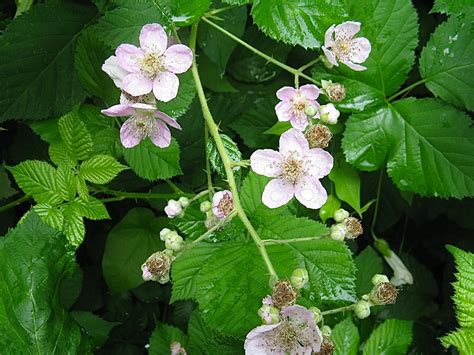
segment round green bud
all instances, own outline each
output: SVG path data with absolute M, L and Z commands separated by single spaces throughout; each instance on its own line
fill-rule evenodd
M 190 202 L 189 198 L 185 197 L 180 197 L 178 200 L 179 204 L 180 203 L 183 208 L 185 208 L 189 206 Z
M 204 213 L 205 213 L 211 210 L 212 206 L 211 202 L 209 201 L 205 201 L 200 204 L 200 211 Z
M 333 66 L 333 64 L 329 62 L 329 61 L 326 57 L 325 55 L 321 54 L 320 59 L 321 57 L 321 61 L 326 68 L 331 69 Z
M 368 317 L 370 314 L 370 309 L 371 305 L 370 302 L 363 300 L 361 300 L 356 303 L 354 310 L 355 315 L 360 319 L 364 319 Z
M 373 285 L 376 285 L 380 283 L 389 282 L 389 280 L 387 276 L 382 274 L 376 274 L 372 277 L 371 281 Z
M 258 314 L 264 324 L 274 324 L 279 322 L 280 320 L 280 310 L 277 308 L 270 305 L 265 304 L 258 310 Z
M 333 216 L 335 221 L 338 222 L 344 222 L 349 216 L 349 212 L 341 208 L 334 212 L 334 216 Z
M 292 273 L 290 280 L 293 287 L 297 289 L 301 289 L 302 288 L 308 283 L 309 279 L 308 271 L 306 269 L 302 268 L 296 268 Z
M 346 225 L 342 223 L 338 223 L 331 226 L 331 230 L 330 235 L 331 239 L 338 241 L 343 241 L 346 235 L 347 231 Z
M 323 336 L 324 337 L 331 337 L 332 333 L 332 331 L 330 327 L 326 325 L 325 325 L 320 328 L 320 329 Z
M 171 250 L 174 252 L 178 252 L 182 250 L 184 246 L 184 243 L 183 238 L 176 233 L 171 232 L 166 236 L 165 245 L 166 249 Z
M 163 242 L 164 241 L 166 240 L 166 236 L 171 232 L 171 230 L 167 228 L 163 228 L 160 232 L 160 238 Z
M 313 306 L 308 309 L 310 311 L 313 313 L 313 317 L 316 323 L 320 322 L 323 318 L 321 310 L 318 308 Z
M 374 245 L 378 251 L 387 257 L 390 257 L 392 253 L 389 245 L 386 240 L 380 238 L 375 240 Z
M 310 105 L 306 107 L 304 112 L 305 112 L 306 115 L 311 118 L 315 116 L 318 112 L 318 108 L 317 107 L 313 105 Z

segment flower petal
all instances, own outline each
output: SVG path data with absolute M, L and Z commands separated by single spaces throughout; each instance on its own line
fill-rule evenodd
M 326 57 L 331 64 L 335 66 L 338 66 L 338 64 L 335 56 L 332 50 L 328 49 L 323 46 L 322 49 Z
M 336 39 L 343 38 L 353 38 L 360 30 L 360 26 L 361 26 L 360 22 L 347 21 L 339 25 L 338 25 L 334 28 L 335 34 Z
M 153 81 L 138 73 L 130 74 L 125 77 L 123 81 L 123 90 L 133 96 L 137 96 L 144 95 L 152 91 Z
M 156 24 L 148 24 L 143 26 L 140 32 L 139 41 L 140 39 L 140 47 L 148 53 L 153 53 L 158 55 L 162 55 L 165 51 L 167 47 L 167 35 L 165 31 L 161 25 L 154 23 Z
M 159 120 L 155 120 L 150 137 L 150 138 L 154 145 L 155 145 L 161 148 L 165 148 L 169 146 L 171 142 L 171 133 L 167 125 L 163 122 Z
M 275 323 L 277 324 L 263 325 L 259 326 L 250 331 L 247 336 L 244 344 L 245 354 L 248 355 L 267 354 L 266 350 L 268 347 L 268 341 L 266 333 L 273 333 L 272 331 L 280 325 L 280 323 Z M 279 355 L 281 354 L 275 353 L 275 355 Z
M 173 99 L 177 96 L 179 84 L 179 80 L 177 76 L 173 73 L 169 72 L 162 72 L 154 79 L 153 84 L 153 92 L 156 98 L 157 99 L 164 102 L 167 102 Z
M 250 160 L 252 170 L 257 174 L 266 176 L 271 177 L 278 177 L 281 173 L 281 163 L 283 159 L 282 155 L 278 152 L 270 149 L 260 149 L 262 150 L 257 150 L 251 155 Z
M 298 115 L 293 115 L 290 120 L 292 127 L 300 131 L 303 131 L 307 127 L 309 123 L 308 119 L 306 115 L 302 115 L 296 116 Z
M 175 73 L 183 73 L 187 71 L 191 67 L 193 58 L 193 54 L 191 49 L 185 45 L 179 44 L 170 46 L 165 52 L 164 55 L 164 62 L 165 66 L 170 72 Z
M 294 98 L 297 94 L 298 93 L 297 89 L 287 86 L 286 86 L 279 89 L 276 94 L 277 98 L 278 98 L 283 101 L 289 101 Z
M 272 179 L 266 186 L 262 195 L 262 201 L 267 207 L 272 208 L 276 208 L 281 206 L 287 203 L 291 200 L 294 195 L 295 190 L 293 185 L 289 181 L 282 179 Z
M 115 53 L 118 62 L 121 67 L 128 71 L 132 73 L 138 73 L 140 69 L 140 63 L 143 59 L 144 55 L 143 51 L 139 48 L 133 45 L 129 44 L 122 44 L 116 49 Z
M 149 104 L 143 103 L 132 103 L 127 105 L 136 109 L 139 109 L 149 111 L 155 111 L 157 110 L 155 106 Z
M 139 130 L 135 124 L 135 121 L 132 117 L 123 124 L 120 130 L 120 137 L 122 145 L 126 148 L 131 148 L 137 145 L 145 138 L 141 130 Z
M 335 26 L 333 23 L 333 25 L 329 27 L 327 31 L 325 33 L 325 41 L 324 45 L 325 47 L 329 47 L 333 45 L 334 44 L 334 40 L 333 35 Z
M 319 88 L 315 85 L 311 84 L 307 84 L 302 86 L 301 86 L 299 90 L 304 97 L 309 100 L 316 100 L 319 96 L 320 92 Z
M 156 111 L 154 114 L 154 116 L 160 119 L 166 123 L 167 124 L 174 128 L 182 130 L 181 129 L 181 127 L 177 121 L 164 113 L 160 111 Z
M 329 174 L 333 166 L 333 158 L 330 153 L 320 148 L 312 148 L 306 158 L 305 166 L 309 175 L 313 176 L 319 179 Z
M 102 113 L 108 116 L 114 117 L 121 116 L 129 116 L 135 113 L 136 112 L 135 108 L 131 107 L 131 105 L 125 104 L 119 104 L 110 107 L 104 110 L 101 110 Z
M 102 70 L 107 73 L 114 82 L 115 85 L 120 89 L 122 85 L 122 81 L 125 76 L 129 74 L 129 72 L 125 70 L 125 69 L 121 67 L 116 56 L 111 56 L 106 60 L 102 66 Z
M 299 202 L 308 208 L 313 209 L 318 209 L 323 206 L 327 199 L 327 193 L 326 191 L 318 179 L 312 176 L 307 176 L 300 178 L 295 187 L 295 196 Z
M 353 62 L 357 63 L 361 63 L 365 61 L 368 57 L 371 51 L 371 45 L 368 39 L 363 37 L 362 37 L 352 40 L 352 42 L 357 49 L 358 50 L 355 50 L 351 51 L 349 59 Z
M 295 157 L 303 158 L 309 151 L 309 145 L 307 141 L 302 132 L 296 129 L 291 129 L 281 134 L 279 142 L 279 150 L 281 154 L 285 157 L 291 154 L 296 155 Z
M 357 64 L 354 63 L 349 61 L 341 61 L 342 63 L 346 65 L 352 69 L 356 71 L 363 71 L 367 69 L 367 67 Z
M 293 105 L 290 103 L 286 101 L 281 101 L 275 106 L 275 110 L 278 120 L 284 122 L 290 120 L 293 116 Z

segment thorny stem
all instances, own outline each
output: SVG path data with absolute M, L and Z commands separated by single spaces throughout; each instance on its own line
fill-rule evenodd
M 351 304 L 351 305 L 338 308 L 321 312 L 322 317 L 323 316 L 336 313 L 348 311 L 352 311 L 355 307 L 356 304 Z
M 389 102 L 392 101 L 399 96 L 405 93 L 422 84 L 426 81 L 426 79 L 422 79 L 410 85 L 403 89 L 391 96 L 387 99 Z
M 25 195 L 5 205 L 1 206 L 0 207 L 0 213 L 8 210 L 24 202 L 28 201 L 31 197 L 30 195 Z
M 306 237 L 290 239 L 285 239 L 281 240 L 277 239 L 267 239 L 263 240 L 264 245 L 284 244 L 296 243 L 301 242 L 319 240 L 325 237 L 329 236 L 329 234 L 323 234 L 323 235 L 316 237 Z
M 231 213 L 221 220 L 214 226 L 195 240 L 193 241 L 191 245 L 199 242 L 208 238 L 212 233 L 220 228 L 228 222 L 235 216 L 237 212 L 235 210 L 231 212 Z
M 195 59 L 195 56 L 193 56 L 192 72 L 194 79 L 197 92 L 203 113 L 204 118 L 210 133 L 214 140 L 224 166 L 228 184 L 233 196 L 234 208 L 237 214 L 248 231 L 255 243 L 269 272 L 271 282 L 279 279 L 269 257 L 264 244 L 249 220 L 242 207 L 230 159 L 227 154 L 216 124 L 209 109 L 198 71 Z M 198 22 L 191 27 L 190 43 L 190 47 L 195 54 L 197 29 Z M 203 18 L 203 20 L 211 24 L 213 23 Z
M 377 193 L 376 197 L 374 215 L 372 220 L 371 229 L 371 234 L 374 240 L 378 239 L 375 234 L 375 227 L 378 214 L 380 199 L 381 189 L 383 177 L 383 169 L 381 169 L 380 172 L 377 189 Z
M 237 37 L 223 28 L 211 21 L 205 17 L 203 17 L 202 20 L 219 31 L 248 49 L 258 55 L 270 62 L 278 66 L 288 72 L 296 76 L 297 75 L 315 84 L 321 86 L 320 82 L 315 80 L 309 76 L 299 71 L 299 70 L 289 66 L 266 54 Z

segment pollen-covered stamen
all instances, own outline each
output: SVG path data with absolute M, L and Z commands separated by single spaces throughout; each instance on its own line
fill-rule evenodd
M 154 120 L 153 118 L 146 115 L 141 115 L 139 116 L 135 116 L 134 119 L 134 123 L 133 123 L 135 130 L 133 131 L 133 135 L 138 138 L 142 138 L 150 136 L 153 129 Z
M 154 103 L 153 95 L 149 94 L 136 96 L 131 95 L 125 91 L 122 91 L 120 99 L 120 103 L 123 104 L 147 103 Z
M 169 272 L 169 271 L 171 264 L 171 260 L 168 256 L 160 254 L 161 255 L 155 255 L 155 256 L 148 259 L 145 264 L 148 269 L 152 275 L 162 276 Z
M 297 181 L 300 176 L 305 173 L 305 171 L 303 163 L 300 159 L 296 159 L 294 156 L 290 156 L 283 162 L 282 166 L 282 170 L 281 177 L 289 181 L 293 184 L 296 184 Z
M 155 78 L 158 73 L 164 70 L 164 66 L 163 61 L 161 56 L 158 56 L 154 53 L 147 53 L 142 60 L 140 64 L 140 69 L 143 74 L 147 77 L 151 79 Z
M 285 319 L 277 330 L 275 334 L 275 340 L 278 344 L 280 348 L 284 349 L 285 351 L 289 352 L 297 347 L 300 343 L 299 335 L 302 333 L 289 321 Z
M 225 216 L 229 215 L 232 211 L 234 207 L 233 204 L 233 200 L 230 194 L 226 193 L 222 198 L 219 203 L 217 207 L 218 210 Z

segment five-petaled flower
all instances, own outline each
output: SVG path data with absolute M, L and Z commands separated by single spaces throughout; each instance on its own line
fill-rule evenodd
M 258 174 L 274 178 L 265 187 L 261 201 L 270 208 L 276 208 L 285 204 L 294 196 L 305 206 L 312 209 L 319 209 L 327 201 L 327 194 L 319 179 L 329 174 L 333 165 L 333 158 L 329 153 L 319 148 L 310 149 L 309 145 L 302 132 L 295 129 L 290 129 L 281 135 L 279 145 L 279 152 L 270 149 L 256 150 L 250 158 L 252 170 Z
M 284 307 L 280 313 L 281 322 L 274 324 L 258 326 L 248 333 L 244 346 L 246 354 L 250 355 L 261 354 L 259 355 L 272 354 L 291 354 L 308 355 L 319 352 L 323 339 L 322 334 L 315 322 L 313 313 L 304 307 L 295 304 L 294 306 Z
M 279 121 L 290 121 L 291 125 L 295 128 L 302 131 L 308 126 L 308 117 L 305 111 L 308 107 L 312 106 L 318 109 L 319 105 L 316 100 L 319 96 L 320 91 L 317 86 L 310 84 L 304 85 L 297 89 L 287 86 L 282 88 L 277 91 L 276 96 L 282 101 L 275 106 L 275 110 Z
M 142 27 L 139 38 L 140 42 L 140 48 L 130 44 L 121 44 L 116 50 L 115 55 L 106 60 L 102 69 L 109 74 L 117 86 L 131 95 L 136 96 L 144 95 L 153 91 L 154 96 L 159 100 L 165 102 L 169 101 L 177 96 L 179 84 L 179 79 L 175 74 L 183 73 L 187 71 L 192 64 L 193 55 L 190 48 L 181 44 L 174 44 L 168 47 L 168 37 L 162 26 L 158 24 L 148 24 Z
M 322 48 L 329 62 L 337 67 L 338 65 L 337 61 L 343 63 L 352 69 L 358 71 L 366 70 L 367 68 L 356 63 L 363 63 L 369 56 L 371 49 L 371 45 L 368 39 L 363 37 L 355 38 L 353 37 L 360 31 L 360 23 L 349 21 L 336 26 L 337 25 L 333 25 L 325 32 L 325 42 Z

